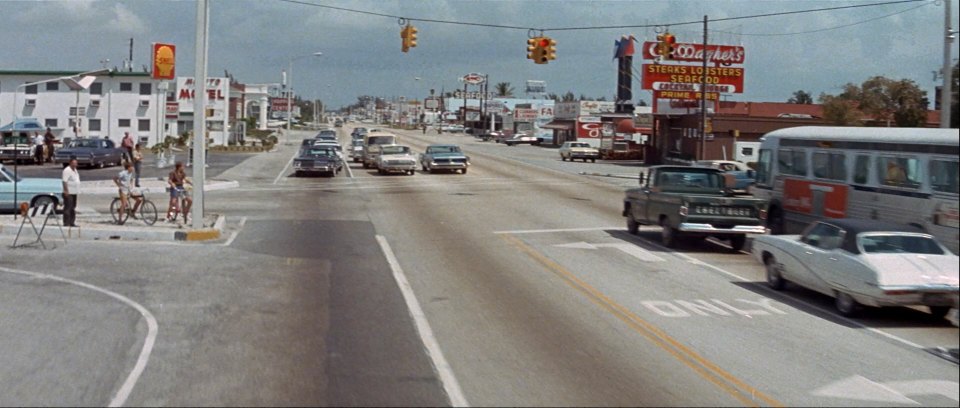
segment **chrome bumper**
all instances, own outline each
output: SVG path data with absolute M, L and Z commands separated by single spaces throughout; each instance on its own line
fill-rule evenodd
M 738 225 L 731 228 L 717 228 L 710 224 L 690 223 L 681 223 L 678 228 L 679 231 L 686 232 L 704 233 L 713 234 L 765 234 L 767 231 L 765 226 L 761 225 Z

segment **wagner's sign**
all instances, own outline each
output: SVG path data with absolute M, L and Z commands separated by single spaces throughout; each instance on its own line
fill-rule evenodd
M 728 65 L 733 64 L 743 64 L 745 59 L 745 52 L 744 47 L 740 46 L 722 45 L 707 45 L 706 50 L 708 62 L 712 63 Z M 702 44 L 690 43 L 678 43 L 673 46 L 673 51 L 671 54 L 671 60 L 689 62 L 703 62 L 704 48 Z M 655 59 L 657 56 L 656 52 L 657 42 L 649 42 L 644 42 L 642 51 L 644 59 Z
M 701 84 L 704 80 L 704 70 L 702 66 L 696 65 L 675 65 L 653 64 L 643 64 L 642 89 L 655 90 L 654 83 Z M 744 69 L 739 67 L 707 67 L 705 80 L 708 86 L 723 86 L 723 89 L 728 91 L 732 89 L 732 93 L 743 93 Z

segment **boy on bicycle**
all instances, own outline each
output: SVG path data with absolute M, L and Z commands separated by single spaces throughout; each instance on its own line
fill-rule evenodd
M 166 217 L 169 222 L 175 222 L 179 211 L 182 215 L 186 224 L 192 201 L 192 200 L 184 184 L 192 184 L 186 175 L 183 162 L 178 161 L 175 165 L 174 170 L 169 173 L 167 181 L 170 193 L 170 201 Z M 183 205 L 180 205 L 181 200 Z
M 135 202 L 130 215 L 132 218 L 136 218 L 136 214 L 143 200 L 142 195 L 138 194 L 134 195 L 132 192 L 132 188 L 134 180 L 134 166 L 129 161 L 124 163 L 124 168 L 114 179 L 115 184 L 118 186 L 120 199 L 120 210 L 121 214 L 126 211 L 129 205 L 128 200 L 132 197 L 135 201 Z

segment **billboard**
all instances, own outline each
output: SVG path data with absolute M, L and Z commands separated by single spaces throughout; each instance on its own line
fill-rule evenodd
M 166 80 L 171 80 L 175 79 L 175 45 L 171 44 L 153 43 L 151 60 L 152 62 L 152 71 L 151 76 L 153 79 Z
M 745 60 L 745 50 L 743 46 L 720 45 L 707 45 L 707 52 L 708 62 L 718 64 L 730 65 L 731 64 L 743 64 Z M 704 48 L 702 44 L 692 43 L 676 43 L 673 47 L 670 60 L 674 61 L 695 62 L 702 62 L 703 58 Z M 643 43 L 642 51 L 643 59 L 655 59 L 659 56 L 656 53 L 657 42 L 652 42 L 648 41 Z
M 704 72 L 702 65 L 679 65 L 643 64 L 642 89 L 653 90 L 655 83 L 690 84 L 701 84 L 704 80 L 703 76 Z M 744 88 L 744 69 L 740 67 L 707 67 L 706 74 L 706 82 L 708 86 L 720 86 L 729 93 L 742 93 Z M 662 88 L 665 85 L 657 85 Z

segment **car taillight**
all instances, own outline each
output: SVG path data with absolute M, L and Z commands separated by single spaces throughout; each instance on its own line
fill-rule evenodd
M 767 212 L 765 209 L 761 209 L 758 215 L 760 220 L 766 220 L 767 218 Z

